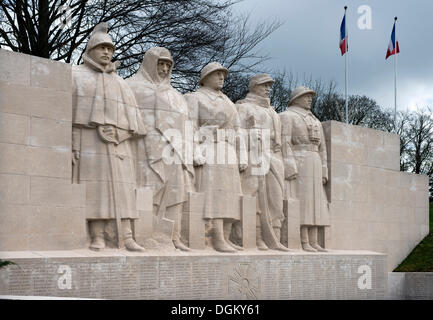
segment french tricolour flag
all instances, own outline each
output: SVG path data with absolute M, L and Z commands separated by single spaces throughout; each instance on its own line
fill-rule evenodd
M 399 44 L 396 40 L 395 23 L 394 24 L 390 41 L 388 47 L 386 57 L 386 59 L 391 56 L 395 54 L 400 52 L 399 48 Z
M 343 56 L 348 50 L 348 39 L 346 31 L 346 14 L 344 14 L 340 29 L 340 45 L 341 55 Z

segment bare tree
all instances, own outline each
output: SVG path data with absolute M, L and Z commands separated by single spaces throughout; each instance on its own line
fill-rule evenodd
M 315 112 L 319 100 L 322 99 L 328 86 L 330 91 L 334 92 L 335 88 L 335 84 L 332 80 L 327 86 L 321 79 L 313 79 L 313 77 L 304 75 L 302 77 L 297 74 L 283 70 L 284 71 L 270 72 L 272 74 L 275 81 L 272 87 L 270 95 L 271 103 L 275 108 L 278 113 L 284 111 L 288 108 L 288 104 L 290 100 L 290 95 L 294 88 L 301 85 L 306 86 L 312 89 L 316 92 L 316 96 L 313 100 L 312 105 L 312 111 Z
M 400 136 L 400 171 L 409 171 L 411 166 L 411 161 L 408 155 L 409 147 L 410 149 L 411 138 L 409 133 L 411 122 L 413 122 L 413 114 L 407 111 L 402 111 L 397 113 L 397 118 L 396 116 L 397 121 L 395 131 L 392 126 L 389 132 L 394 132 Z M 390 121 L 391 125 L 392 123 L 391 119 Z
M 345 122 L 345 99 L 336 89 L 337 86 L 335 81 L 326 82 L 319 78 L 315 79 L 311 76 L 306 76 L 300 77 L 284 71 L 274 75 L 275 82 L 272 88 L 271 95 L 271 100 L 278 113 L 287 109 L 290 98 L 290 94 L 295 87 L 302 85 L 310 88 L 316 92 L 315 97 L 312 102 L 311 110 L 319 120 L 324 121 L 332 120 Z M 348 117 L 350 124 L 364 126 L 381 130 L 387 130 L 391 128 L 390 119 L 390 113 L 386 110 L 382 109 L 374 100 L 366 96 L 353 95 L 349 96 L 348 107 L 349 112 Z
M 238 72 L 231 73 L 226 80 L 222 91 L 229 97 L 231 101 L 235 102 L 245 97 L 249 90 L 249 81 L 250 75 Z
M 408 159 L 410 163 L 410 171 L 419 174 L 421 173 L 426 174 L 432 174 L 433 146 L 433 120 L 431 110 L 428 108 L 424 108 L 414 113 L 408 127 L 409 143 L 409 147 L 407 151 Z
M 294 88 L 296 80 L 297 81 L 292 73 L 288 73 L 284 70 L 283 72 L 278 72 L 273 75 L 275 81 L 271 89 L 270 96 L 271 103 L 275 108 L 276 112 L 281 112 L 287 109 L 290 98 L 290 93 Z
M 427 107 L 414 112 L 404 111 L 406 112 L 399 112 L 397 116 L 397 122 L 396 133 L 400 134 L 400 167 L 401 171 L 413 172 L 413 173 L 429 175 L 429 182 L 430 200 L 433 200 L 433 121 L 431 109 Z
M 88 38 L 94 26 L 101 21 L 108 22 L 111 34 L 116 44 L 114 59 L 122 62 L 119 69 L 121 76 L 128 77 L 137 71 L 145 51 L 152 46 L 165 46 L 172 52 L 175 63 L 173 74 L 173 84 L 184 92 L 196 88 L 201 68 L 210 61 L 219 61 L 229 68 L 233 74 L 254 71 L 257 66 L 268 57 L 257 54 L 256 45 L 281 25 L 276 21 L 261 23 L 251 29 L 248 16 L 234 16 L 230 10 L 238 0 L 96 0 L 81 0 L 2 0 L 0 4 L 0 46 L 19 52 L 71 63 L 79 63 Z

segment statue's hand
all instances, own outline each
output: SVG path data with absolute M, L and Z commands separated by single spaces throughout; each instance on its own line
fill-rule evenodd
M 106 143 L 112 143 L 119 144 L 118 140 L 117 139 L 117 130 L 114 126 L 110 125 L 100 125 L 102 126 L 98 126 L 97 131 L 98 129 L 98 133 L 102 141 Z
M 294 180 L 298 178 L 298 174 L 296 173 L 295 173 L 291 175 L 286 175 L 286 180 L 290 180 L 288 181 Z
M 106 136 L 112 139 L 115 139 L 116 129 L 112 126 L 104 126 L 102 130 L 105 135 Z
M 80 158 L 80 151 L 76 150 L 72 151 L 72 165 L 75 165 L 76 163 Z
M 194 166 L 201 166 L 205 164 L 206 163 L 206 159 L 205 157 L 201 155 L 197 155 L 194 159 Z
M 241 172 L 245 171 L 248 167 L 248 164 L 239 164 L 239 171 Z
M 322 183 L 323 185 L 327 184 L 328 180 L 326 177 L 322 177 Z

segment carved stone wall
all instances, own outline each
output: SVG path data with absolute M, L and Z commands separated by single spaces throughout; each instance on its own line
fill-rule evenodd
M 85 195 L 82 185 L 71 184 L 71 65 L 0 49 L 0 63 L 2 70 L 0 74 L 0 251 L 49 250 L 66 250 L 85 247 L 87 239 L 84 211 Z M 388 257 L 388 270 L 392 270 L 428 232 L 428 177 L 399 172 L 399 139 L 397 135 L 331 121 L 323 123 L 328 147 L 328 166 L 330 170 L 328 191 L 331 211 L 331 226 L 325 234 L 327 249 L 369 250 L 386 253 Z M 143 219 L 136 226 L 136 230 L 147 232 L 148 220 Z M 144 205 L 140 210 L 143 217 L 147 217 L 151 209 Z
M 13 253 L 5 254 L 3 258 L 15 261 L 19 266 L 9 266 L 0 273 L 0 295 L 21 295 L 115 299 L 217 299 L 244 300 L 267 299 L 385 299 L 387 276 L 385 255 L 363 251 L 352 251 L 325 253 L 279 253 L 275 251 L 262 254 L 241 253 L 237 255 L 217 253 L 201 252 L 189 253 L 188 257 L 181 253 L 166 255 L 161 254 L 143 257 L 143 253 L 124 252 L 109 256 L 87 250 L 76 250 L 65 252 L 37 252 L 18 254 Z
M 348 125 L 335 121 L 323 122 L 327 142 L 328 152 L 328 166 L 330 170 L 330 181 L 327 192 L 330 200 L 331 216 L 331 228 L 327 234 L 329 247 L 335 249 L 369 250 L 388 254 L 388 271 L 393 270 L 429 232 L 429 209 L 428 176 L 400 172 L 399 161 L 399 135 L 361 127 Z
M 71 65 L 0 49 L 0 63 L 1 67 L 0 78 L 0 250 L 33 250 L 38 249 L 51 250 L 79 248 L 86 245 L 86 230 L 84 212 L 85 197 L 82 185 L 71 185 Z

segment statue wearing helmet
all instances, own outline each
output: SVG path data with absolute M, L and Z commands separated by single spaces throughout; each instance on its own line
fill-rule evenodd
M 302 86 L 294 89 L 291 95 L 288 110 L 280 114 L 282 126 L 282 148 L 284 160 L 287 198 L 295 198 L 300 200 L 300 224 L 301 242 L 303 250 L 311 252 L 326 251 L 323 247 L 319 245 L 318 236 L 319 229 L 329 225 L 329 212 L 327 196 L 324 187 L 328 180 L 327 156 L 326 145 L 322 126 L 320 122 L 313 114 L 310 109 L 315 92 Z
M 106 234 L 110 234 L 111 222 L 116 221 L 117 237 L 118 246 L 133 251 L 143 251 L 144 249 L 136 243 L 132 236 L 132 229 L 131 222 L 138 218 L 135 195 L 136 184 L 135 163 L 133 153 L 135 138 L 142 136 L 145 132 L 133 92 L 122 78 L 116 74 L 117 63 L 111 62 L 115 47 L 107 31 L 109 26 L 105 23 L 100 23 L 94 28 L 83 55 L 83 64 L 72 67 L 73 104 L 72 141 L 73 183 L 85 183 L 86 197 L 86 219 L 88 220 L 91 239 L 90 250 L 102 250 L 105 246 Z

